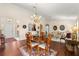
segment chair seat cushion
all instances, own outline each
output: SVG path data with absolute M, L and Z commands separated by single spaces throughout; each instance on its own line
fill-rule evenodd
M 39 43 L 39 47 L 43 48 L 44 50 L 46 45 L 45 43 L 44 43 Z
M 32 44 L 31 42 L 33 48 L 35 46 L 39 44 L 36 42 L 32 42 Z

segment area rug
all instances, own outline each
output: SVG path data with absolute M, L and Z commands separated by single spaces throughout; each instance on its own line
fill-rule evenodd
M 57 51 L 56 51 L 52 49 L 50 49 L 50 53 L 47 54 L 49 55 L 45 55 L 44 51 L 43 50 L 39 52 L 41 53 L 38 55 L 36 55 L 36 52 L 33 48 L 32 53 L 33 54 L 29 55 L 29 54 L 27 50 L 27 47 L 23 46 L 19 48 L 20 51 L 23 56 L 55 56 L 57 55 Z

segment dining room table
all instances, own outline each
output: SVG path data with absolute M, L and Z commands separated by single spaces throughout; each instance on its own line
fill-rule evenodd
M 72 46 L 73 50 L 75 56 L 79 56 L 79 50 L 78 45 L 79 47 L 79 41 L 75 40 L 67 39 L 66 38 L 65 43 L 67 43 Z

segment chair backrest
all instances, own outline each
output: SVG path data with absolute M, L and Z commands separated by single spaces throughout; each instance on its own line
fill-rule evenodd
M 27 44 L 31 44 L 31 40 L 33 39 L 32 34 L 33 33 L 29 32 L 24 36 L 26 36 L 26 40 Z
M 40 32 L 40 36 L 44 36 L 46 34 L 44 32 Z
M 52 37 L 50 33 L 49 32 L 48 37 L 47 44 L 50 45 L 51 45 L 51 41 Z
M 52 36 L 49 32 L 48 37 L 51 41 L 52 37 Z
M 66 38 L 66 36 L 65 32 L 61 32 L 60 36 L 61 34 L 60 38 Z
M 66 36 L 66 38 L 71 38 L 71 33 L 67 33 Z
M 45 41 L 45 37 L 43 36 L 45 36 L 45 32 L 40 32 L 40 41 Z

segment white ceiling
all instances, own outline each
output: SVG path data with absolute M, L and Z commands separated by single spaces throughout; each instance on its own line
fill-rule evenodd
M 77 3 L 41 3 L 37 4 L 31 3 L 19 3 L 14 5 L 17 5 L 24 8 L 29 10 L 33 12 L 34 11 L 33 6 L 37 5 L 36 6 L 38 11 L 38 14 L 44 16 L 50 16 L 51 17 L 56 16 L 60 16 L 58 15 L 63 16 L 78 16 L 79 14 L 79 4 Z

